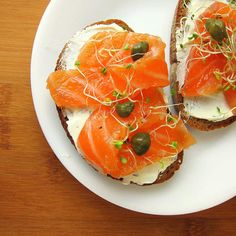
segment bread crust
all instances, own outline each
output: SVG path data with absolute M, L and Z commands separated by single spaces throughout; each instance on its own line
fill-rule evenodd
M 178 92 L 180 89 L 179 84 L 177 80 L 177 68 L 179 63 L 177 59 L 176 38 L 176 31 L 180 26 L 180 22 L 181 18 L 185 17 L 187 13 L 187 9 L 184 4 L 188 4 L 192 1 L 190 0 L 179 0 L 175 13 L 175 14 L 172 26 L 171 35 L 170 55 L 171 73 L 170 71 L 171 88 L 176 92 L 172 95 L 173 101 L 175 104 L 179 104 L 183 103 L 184 99 L 182 95 Z M 181 112 L 181 116 L 184 121 L 190 126 L 199 130 L 204 131 L 208 131 L 226 127 L 236 121 L 236 116 L 233 116 L 224 120 L 216 122 L 211 121 L 204 119 L 198 118 L 191 116 L 188 115 L 184 110 L 184 105 L 177 105 L 176 108 L 177 112 Z
M 156 181 L 151 184 L 146 184 L 142 186 L 156 184 L 165 182 L 166 181 L 171 178 L 174 174 L 180 167 L 183 161 L 183 157 L 184 153 L 182 150 L 182 152 L 178 154 L 176 161 L 169 166 L 164 172 L 159 175 Z M 63 108 L 57 107 L 57 109 L 61 123 L 69 139 L 76 149 L 76 146 L 68 130 L 68 127 L 67 122 L 68 118 L 66 116 L 63 111 Z M 105 21 L 100 21 L 92 24 L 88 26 L 90 26 L 98 24 L 103 24 L 108 25 L 114 23 L 129 31 L 133 32 L 133 30 L 124 22 L 120 20 L 116 19 L 110 19 Z M 62 62 L 63 55 L 67 47 L 67 43 L 63 49 L 59 56 L 55 70 L 55 71 L 58 70 L 63 69 L 63 60 Z M 123 180 L 121 179 L 120 179 L 118 180 Z

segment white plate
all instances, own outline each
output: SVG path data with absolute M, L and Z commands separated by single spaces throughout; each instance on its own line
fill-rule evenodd
M 236 141 L 235 137 L 236 129 L 236 124 L 221 130 L 205 133 L 193 131 L 199 143 L 185 153 L 185 158 L 182 167 L 171 180 L 163 184 L 145 187 L 133 186 L 125 186 L 120 183 L 99 174 L 90 167 L 80 158 L 68 139 L 61 125 L 53 102 L 46 87 L 46 80 L 49 73 L 53 71 L 58 56 L 64 45 L 75 32 L 87 25 L 100 20 L 112 18 L 118 18 L 124 20 L 137 32 L 144 32 L 159 35 L 169 44 L 170 32 L 172 19 L 177 0 L 162 1 L 152 0 L 147 1 L 141 0 L 98 0 L 94 1 L 90 0 L 83 1 L 79 0 L 52 0 L 49 5 L 42 19 L 36 35 L 32 56 L 31 77 L 32 93 L 35 107 L 39 122 L 48 142 L 59 159 L 71 174 L 80 182 L 97 195 L 119 206 L 139 212 L 162 215 L 171 215 L 195 212 L 215 206 L 235 196 L 236 192 L 236 153 L 235 149 Z M 167 46 L 167 60 L 169 49 Z

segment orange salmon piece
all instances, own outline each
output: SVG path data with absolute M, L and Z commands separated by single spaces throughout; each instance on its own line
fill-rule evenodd
M 222 81 L 216 79 L 215 72 L 224 72 L 227 61 L 226 57 L 222 54 L 213 54 L 205 60 L 197 59 L 197 58 L 205 56 L 200 54 L 196 48 L 192 48 L 189 54 L 188 61 L 188 70 L 185 79 L 185 83 L 181 91 L 182 95 L 187 97 L 196 96 L 205 96 L 213 94 L 217 92 L 223 88 Z M 200 34 L 206 38 L 211 35 L 206 31 L 205 24 L 207 19 L 212 18 L 219 18 L 224 21 L 224 22 L 229 29 L 234 29 L 236 25 L 236 9 L 234 9 L 228 4 L 216 1 L 205 10 L 196 21 L 196 33 Z M 197 38 L 194 42 L 196 44 L 201 44 L 201 39 Z M 217 42 L 212 41 L 212 46 L 217 46 Z M 231 37 L 231 30 L 228 30 L 227 32 Z M 213 50 L 210 47 L 209 50 Z
M 124 118 L 119 117 L 114 108 L 110 110 L 115 118 L 122 121 L 126 126 L 131 128 L 134 129 L 139 126 L 141 125 L 142 126 L 144 122 L 149 121 L 148 123 L 150 126 L 154 123 L 155 125 L 157 116 L 156 114 L 158 114 L 158 118 L 160 116 L 165 117 L 167 113 L 167 107 L 164 100 L 163 96 L 163 92 L 161 89 L 152 87 L 151 88 L 138 91 L 134 94 L 131 98 L 135 105 L 133 112 L 128 117 Z M 130 100 L 126 99 L 119 103 L 123 103 L 128 101 Z
M 129 83 L 134 88 L 140 88 L 159 87 L 164 87 L 169 85 L 168 76 L 168 70 L 167 65 L 165 61 L 165 45 L 159 37 L 152 36 L 145 34 L 129 33 L 126 43 L 127 49 L 120 50 L 109 62 L 109 69 L 113 78 L 118 89 L 120 89 L 119 85 L 120 81 L 127 86 Z M 144 54 L 144 56 L 136 61 L 133 61 L 131 54 L 131 50 L 136 43 L 142 42 L 143 41 L 148 42 L 149 46 L 148 52 Z
M 80 62 L 80 68 L 84 68 L 101 67 L 101 68 L 106 67 L 109 60 L 122 48 L 124 43 L 126 40 L 128 33 L 129 32 L 125 32 L 119 33 L 121 32 L 107 31 L 103 31 L 98 33 L 91 37 L 87 43 L 83 46 L 78 57 L 78 61 Z
M 80 68 L 83 69 L 94 67 L 101 69 L 106 68 L 107 73 L 110 75 L 114 86 L 114 90 L 124 91 L 129 85 L 133 88 L 147 88 L 153 86 L 163 87 L 169 85 L 168 76 L 168 69 L 165 60 L 165 45 L 159 37 L 147 35 L 148 34 L 139 34 L 131 32 L 100 32 L 93 36 L 83 47 L 78 58 L 80 64 Z M 140 59 L 134 62 L 131 56 L 131 50 L 135 44 L 142 41 L 146 41 L 149 45 L 149 51 Z
M 112 109 L 103 107 L 93 112 L 93 113 L 87 121 L 80 134 L 77 143 L 87 160 L 94 165 L 105 174 L 107 174 L 115 178 L 120 178 L 130 174 L 164 157 L 168 157 L 175 155 L 195 142 L 194 138 L 189 133 L 181 120 L 177 123 L 175 128 L 170 128 L 166 126 L 166 108 L 162 108 L 152 111 L 151 107 L 161 106 L 164 102 L 161 91 L 157 89 L 151 88 L 141 94 L 137 94 L 136 98 L 143 97 L 143 98 L 135 103 L 135 108 L 130 116 L 126 118 L 121 118 L 113 113 Z M 129 143 L 133 135 L 138 132 L 146 132 L 150 134 L 151 140 L 151 146 L 147 153 L 141 156 L 136 155 L 132 149 L 131 144 Z M 126 139 L 128 143 L 123 143 L 119 150 L 114 144 L 115 141 L 121 141 Z M 132 124 L 137 131 L 129 132 L 128 124 Z M 124 165 L 121 160 L 124 157 L 128 162 Z M 151 97 L 150 101 L 146 103 L 146 99 Z M 144 102 L 142 105 L 139 104 L 140 100 Z
M 106 81 L 99 71 L 87 71 L 86 75 L 88 80 L 85 79 L 78 70 L 69 70 L 67 71 L 59 70 L 50 74 L 47 81 L 47 86 L 50 91 L 51 95 L 55 102 L 58 107 L 77 108 L 83 108 L 88 107 L 95 108 L 101 105 L 100 103 L 94 99 L 89 97 L 88 94 L 102 101 L 105 101 L 107 97 L 111 96 L 112 89 L 107 81 Z
M 201 96 L 205 96 L 213 94 L 219 91 L 222 87 L 222 81 L 217 79 L 214 72 L 223 72 L 226 62 L 226 58 L 221 54 L 211 55 L 204 60 L 198 57 L 202 57 L 196 48 L 192 47 L 187 61 L 189 62 L 187 66 L 188 68 L 186 73 L 185 80 L 184 84 L 181 90 L 181 93 L 183 97 Z
M 118 156 L 119 150 L 113 145 L 114 140 L 120 140 L 124 139 L 127 133 L 127 129 L 121 125 L 112 117 L 109 109 L 105 107 L 102 108 L 97 110 L 92 113 L 92 114 L 86 122 L 79 136 L 77 143 L 80 148 L 88 161 L 97 167 L 105 173 L 109 174 L 115 170 L 117 165 L 119 165 L 119 161 Z
M 220 16 L 223 21 L 227 24 L 228 24 L 230 20 L 231 22 L 229 13 L 231 12 L 232 8 L 227 4 L 221 2 L 217 2 L 217 1 L 212 4 L 200 15 L 199 19 L 196 20 L 196 26 L 197 32 L 201 33 L 205 31 L 205 24 L 207 19 L 210 18 L 216 18 Z
M 231 9 L 231 11 L 229 15 L 228 22 L 227 20 L 228 26 L 229 24 L 232 28 L 233 30 L 236 26 L 236 9 Z
M 118 155 L 128 160 L 126 165 L 121 165 L 120 173 L 117 178 L 128 175 L 136 171 L 140 170 L 149 165 L 161 160 L 162 158 L 166 158 L 175 156 L 185 148 L 187 148 L 196 142 L 192 135 L 188 131 L 184 125 L 182 121 L 179 121 L 174 129 L 165 126 L 165 120 L 161 119 L 156 116 L 155 126 L 151 125 L 152 129 L 147 129 L 141 126 L 140 129 L 133 133 L 129 138 L 129 141 L 135 133 L 140 132 L 146 132 L 150 134 L 151 141 L 151 145 L 148 151 L 143 155 L 139 156 L 133 151 L 130 143 L 124 145 L 124 146 Z M 153 131 L 154 126 L 158 130 Z M 150 123 L 147 119 L 146 124 Z

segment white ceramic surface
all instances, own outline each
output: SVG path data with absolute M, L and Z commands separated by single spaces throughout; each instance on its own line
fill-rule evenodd
M 171 215 L 195 212 L 215 206 L 235 196 L 236 192 L 236 154 L 235 150 L 236 140 L 235 136 L 236 130 L 236 123 L 225 129 L 207 133 L 194 131 L 198 144 L 186 151 L 183 166 L 171 180 L 163 184 L 145 187 L 133 186 L 125 186 L 120 183 L 99 174 L 90 167 L 80 158 L 68 139 L 61 125 L 53 102 L 46 87 L 46 81 L 48 74 L 54 70 L 56 60 L 65 43 L 69 40 L 74 33 L 87 25 L 100 20 L 112 18 L 118 18 L 124 20 L 137 32 L 145 32 L 158 35 L 169 45 L 171 23 L 177 1 L 173 0 L 164 1 L 152 0 L 145 1 L 141 0 L 98 0 L 94 1 L 90 0 L 85 1 L 77 0 L 52 0 L 49 5 L 42 19 L 36 35 L 32 54 L 31 77 L 32 93 L 36 112 L 42 129 L 49 144 L 58 158 L 72 175 L 85 186 L 99 196 L 119 206 L 139 212 L 162 215 Z M 167 60 L 169 55 L 169 47 L 167 46 L 166 52 Z

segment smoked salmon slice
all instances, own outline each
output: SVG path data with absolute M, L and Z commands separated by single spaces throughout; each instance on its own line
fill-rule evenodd
M 100 32 L 91 38 L 82 48 L 77 60 L 78 64 L 77 69 L 66 71 L 57 71 L 51 74 L 48 79 L 48 87 L 54 100 L 59 107 L 73 107 L 82 108 L 86 106 L 93 107 L 116 99 L 112 95 L 115 91 L 128 97 L 137 89 L 146 89 L 150 87 L 163 87 L 169 85 L 168 76 L 168 71 L 164 53 L 165 45 L 159 37 L 150 36 L 145 34 L 139 34 L 128 32 Z M 149 50 L 143 57 L 136 61 L 132 61 L 131 49 L 135 43 L 142 41 L 146 40 L 149 45 Z
M 47 86 L 50 91 L 51 95 L 55 102 L 58 107 L 77 108 L 87 108 L 85 107 L 95 108 L 99 106 L 102 102 L 106 102 L 106 99 L 112 96 L 112 88 L 110 83 L 104 79 L 104 78 L 99 72 L 95 70 L 91 71 L 87 71 L 86 78 L 77 70 L 70 70 L 66 71 L 62 70 L 58 70 L 50 74 L 47 81 Z
M 118 90 L 123 91 L 121 90 L 129 85 L 133 88 L 147 88 L 153 86 L 164 87 L 169 85 L 168 76 L 168 69 L 164 58 L 165 56 L 165 45 L 159 37 L 152 36 L 145 34 L 139 34 L 131 32 L 99 32 L 89 40 L 89 42 L 84 45 L 78 58 L 80 64 L 80 68 L 91 68 L 91 66 L 101 68 L 99 69 L 106 68 L 106 72 L 111 74 L 114 84 Z M 148 42 L 149 46 L 149 51 L 140 59 L 136 61 L 133 61 L 131 55 L 131 50 L 135 44 L 143 41 Z
M 181 90 L 182 97 L 201 96 L 205 96 L 213 94 L 219 92 L 222 87 L 222 80 L 218 79 L 216 75 L 223 72 L 227 60 L 224 55 L 220 54 L 212 55 L 209 56 L 204 59 L 204 56 L 199 53 L 199 50 L 194 47 L 191 48 L 189 56 L 187 60 L 188 61 L 187 68 L 188 68 L 186 73 L 184 85 Z
M 218 18 L 224 21 L 227 26 L 230 27 L 234 28 L 236 25 L 236 17 L 235 19 L 236 13 L 236 9 L 234 9 L 228 4 L 221 2 L 220 2 L 217 1 L 212 4 L 200 15 L 199 19 L 196 20 L 196 29 L 199 33 L 203 33 L 205 30 L 205 24 L 207 19 L 210 18 Z
M 197 37 L 193 41 L 193 45 L 189 53 L 186 64 L 187 70 L 183 87 L 181 89 L 181 93 L 183 97 L 204 96 L 208 96 L 219 92 L 223 92 L 226 100 L 230 108 L 233 109 L 233 113 L 236 114 L 235 108 L 236 106 L 236 91 L 235 93 L 236 83 L 235 79 L 236 73 L 236 65 L 235 61 L 236 55 L 236 33 L 235 29 L 236 25 L 236 9 L 232 7 L 232 5 L 216 1 L 203 12 L 195 22 L 195 29 Z M 223 21 L 226 34 L 218 41 L 208 32 L 206 22 L 210 19 Z
M 132 173 L 165 157 L 175 156 L 184 149 L 195 143 L 194 139 L 189 133 L 181 120 L 176 117 L 171 116 L 167 113 L 167 109 L 163 109 L 161 104 L 164 104 L 163 97 L 159 99 L 161 95 L 160 90 L 152 88 L 148 91 L 147 89 L 142 95 L 144 104 L 140 105 L 140 100 L 135 101 L 135 109 L 130 117 L 126 118 L 122 118 L 114 115 L 111 109 L 104 107 L 95 111 L 86 122 L 78 138 L 77 144 L 85 156 L 88 161 L 94 165 L 105 174 L 107 174 L 115 178 L 121 178 Z M 151 139 L 151 145 L 146 154 L 139 156 L 133 151 L 130 143 L 131 137 L 139 132 L 149 132 Z M 154 98 L 149 101 L 149 96 L 156 94 Z M 125 159 L 127 163 L 125 165 L 120 159 Z M 134 131 L 130 130 L 131 124 Z M 116 144 L 120 144 L 118 149 Z
M 144 130 L 149 132 L 151 139 L 151 145 L 148 151 L 144 155 L 140 157 L 134 152 L 132 150 L 130 143 L 126 143 L 123 148 L 120 152 L 118 158 L 119 160 L 119 156 L 126 158 L 128 160 L 127 165 L 121 165 L 121 169 L 120 177 L 124 176 L 141 169 L 144 167 L 159 161 L 163 158 L 174 157 L 183 150 L 194 144 L 196 142 L 192 135 L 188 131 L 181 119 L 175 125 L 174 129 L 167 126 L 164 120 L 160 120 L 160 118 L 156 117 L 156 121 L 154 126 L 152 126 L 152 129 L 147 129 L 143 127 L 140 127 L 140 130 L 136 131 L 133 135 L 138 132 L 142 132 Z M 147 119 L 147 126 L 149 121 Z M 131 136 L 129 139 L 132 139 L 132 134 Z M 178 118 L 174 116 L 174 118 Z

